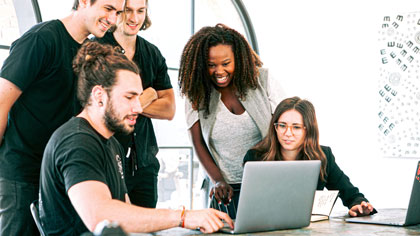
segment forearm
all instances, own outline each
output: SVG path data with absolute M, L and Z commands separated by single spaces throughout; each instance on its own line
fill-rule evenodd
M 210 178 L 215 182 L 221 181 L 224 180 L 224 179 L 219 168 L 214 161 L 210 153 L 206 143 L 203 136 L 201 129 L 200 121 L 199 120 L 193 124 L 189 130 L 190 132 L 193 145 L 196 152 L 199 160 L 205 169 Z
M 163 99 L 157 99 L 148 106 L 145 108 L 143 108 L 142 116 L 143 115 L 150 118 L 172 120 L 175 114 L 175 103 L 172 103 Z
M 124 231 L 132 233 L 137 232 L 152 232 L 166 229 L 178 226 L 181 219 L 181 210 L 155 209 L 144 208 L 132 205 L 116 200 L 110 200 L 104 204 L 100 204 L 100 207 L 97 211 L 96 220 L 90 224 L 89 228 L 92 232 L 94 228 L 100 221 L 106 220 L 118 222 Z
M 152 89 L 156 94 L 156 99 L 152 100 L 150 94 L 148 99 L 140 99 L 145 101 L 142 103 L 143 111 L 142 115 L 150 118 L 172 120 L 175 114 L 175 108 L 176 110 L 175 102 L 175 98 L 174 94 L 173 89 L 160 90 L 156 92 L 153 88 L 149 88 L 145 90 L 145 92 Z M 149 93 L 149 95 L 152 91 L 147 92 Z
M 201 143 L 197 143 L 193 141 L 193 144 L 197 154 L 199 160 L 202 165 L 211 179 L 211 180 L 215 182 L 224 181 L 224 177 L 223 177 L 219 168 L 214 161 L 205 143 L 199 142 Z
M 6 129 L 7 123 L 7 113 L 5 114 L 2 113 L 0 117 L 0 146 L 1 146 L 3 139 L 4 134 Z

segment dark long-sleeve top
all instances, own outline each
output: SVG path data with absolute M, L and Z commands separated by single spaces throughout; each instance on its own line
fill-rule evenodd
M 317 190 L 323 190 L 325 187 L 329 190 L 338 190 L 339 194 L 344 206 L 350 208 L 355 205 L 359 204 L 363 201 L 369 202 L 362 193 L 360 193 L 358 188 L 353 185 L 350 181 L 349 177 L 340 169 L 336 162 L 333 154 L 330 147 L 325 146 L 321 146 L 322 150 L 326 156 L 327 160 L 326 172 L 325 181 L 322 181 L 321 178 L 318 179 Z M 262 159 L 259 157 L 257 152 L 253 149 L 249 149 L 244 158 L 244 164 L 248 161 L 258 161 Z

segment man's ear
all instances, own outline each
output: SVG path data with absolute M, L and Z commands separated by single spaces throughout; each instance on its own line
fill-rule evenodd
M 99 85 L 97 85 L 92 88 L 92 94 L 91 92 L 92 97 L 93 105 L 100 107 L 102 107 L 106 102 L 107 98 L 107 94 L 103 87 Z

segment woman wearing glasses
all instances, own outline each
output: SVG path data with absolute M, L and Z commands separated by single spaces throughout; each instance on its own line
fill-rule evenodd
M 203 191 L 208 189 L 211 184 L 210 198 L 214 196 L 215 203 L 212 207 L 220 209 L 217 204 L 235 201 L 234 189 L 239 190 L 243 172 L 242 159 L 246 152 L 263 138 L 266 134 L 269 120 L 275 107 L 280 100 L 281 92 L 269 78 L 267 69 L 261 69 L 262 63 L 243 36 L 235 30 L 224 25 L 220 24 L 213 27 L 204 27 L 192 36 L 184 48 L 181 60 L 179 75 L 179 82 L 181 93 L 186 96 L 186 115 L 187 125 L 190 132 L 195 150 L 201 163 L 212 182 L 205 179 L 202 185 Z M 229 214 L 232 218 L 236 216 Z
M 375 212 L 373 207 L 359 190 L 357 187 L 353 186 L 349 179 L 338 166 L 332 153 L 331 148 L 319 145 L 319 134 L 315 111 L 314 107 L 309 101 L 300 99 L 299 97 L 292 97 L 282 101 L 277 107 L 270 122 L 268 134 L 264 139 L 253 148 L 248 151 L 244 158 L 244 164 L 248 161 L 277 161 L 300 160 L 321 160 L 321 169 L 317 187 L 318 191 L 326 188 L 332 190 L 339 190 L 339 195 L 342 200 L 344 205 L 348 207 L 350 216 L 356 216 L 367 215 Z

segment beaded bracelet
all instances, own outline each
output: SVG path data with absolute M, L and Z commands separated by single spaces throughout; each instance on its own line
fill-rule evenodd
M 179 228 L 180 227 L 184 228 L 185 221 L 185 217 L 186 213 L 185 206 L 183 206 L 183 209 L 181 215 L 181 219 L 179 224 Z

